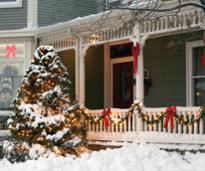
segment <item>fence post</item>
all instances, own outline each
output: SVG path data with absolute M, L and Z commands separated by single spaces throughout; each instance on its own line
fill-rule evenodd
M 136 125 L 137 130 L 136 128 L 136 134 L 139 135 L 139 134 L 142 130 L 142 125 L 143 127 L 142 122 L 142 120 L 139 116 L 139 112 L 136 110 L 134 110 L 134 114 L 136 117 L 136 123 L 137 127 Z

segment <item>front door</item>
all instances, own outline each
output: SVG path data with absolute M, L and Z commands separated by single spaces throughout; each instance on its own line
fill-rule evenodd
M 133 62 L 123 62 L 125 63 L 121 63 L 113 64 L 113 107 L 122 108 L 129 108 L 133 101 Z

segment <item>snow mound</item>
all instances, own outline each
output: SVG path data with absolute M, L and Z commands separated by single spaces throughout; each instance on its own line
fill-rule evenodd
M 65 171 L 69 170 L 76 171 L 115 171 L 113 170 L 122 171 L 205 171 L 205 153 L 197 153 L 195 154 L 187 152 L 183 156 L 175 152 L 167 152 L 159 149 L 155 146 L 151 145 L 130 145 L 117 149 L 109 149 L 96 152 L 82 154 L 81 158 L 77 158 L 73 156 L 63 157 L 57 157 L 51 156 L 48 158 L 41 158 L 37 160 L 31 160 L 24 163 L 17 163 L 13 164 L 9 163 L 6 159 L 0 161 L 0 167 L 2 171 L 20 171 L 24 170 L 29 171 Z

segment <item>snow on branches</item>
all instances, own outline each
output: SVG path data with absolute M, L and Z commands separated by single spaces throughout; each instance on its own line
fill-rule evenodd
M 18 91 L 17 96 L 14 101 L 14 113 L 8 121 L 9 128 L 15 137 L 30 144 L 39 144 L 50 150 L 55 152 L 57 146 L 59 152 L 63 154 L 69 153 L 78 154 L 78 148 L 84 147 L 85 143 L 86 131 L 84 121 L 83 112 L 77 104 L 72 104 L 70 98 L 69 89 L 71 82 L 66 67 L 62 64 L 53 47 L 49 46 L 40 46 L 35 52 L 31 64 L 26 72 L 26 74 Z

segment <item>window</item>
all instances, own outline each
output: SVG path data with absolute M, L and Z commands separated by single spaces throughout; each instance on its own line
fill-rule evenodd
M 16 91 L 20 84 L 21 80 L 23 76 L 24 68 L 24 63 L 25 51 L 24 44 L 0 44 L 0 110 L 7 110 L 11 109 L 11 105 L 13 101 L 16 94 Z
M 0 8 L 15 8 L 22 7 L 22 0 L 0 0 Z
M 123 57 L 132 56 L 132 47 L 133 43 L 128 43 L 124 44 L 114 45 L 110 46 L 110 57 L 113 58 L 118 58 Z
M 193 84 L 194 92 L 193 90 L 194 96 L 194 105 L 196 106 L 200 106 L 205 105 L 205 69 L 202 65 L 201 63 L 201 59 L 203 52 L 203 47 L 201 46 L 199 47 L 194 47 L 192 53 L 193 69 L 192 74 Z
M 201 63 L 201 59 L 203 52 L 204 49 L 203 44 L 201 41 L 195 41 L 197 42 L 192 42 L 187 44 L 187 92 L 187 104 L 193 106 L 200 106 L 205 105 L 205 67 L 203 67 Z

